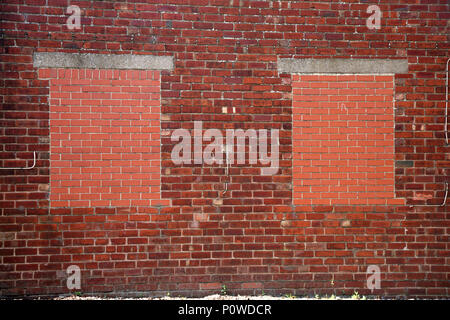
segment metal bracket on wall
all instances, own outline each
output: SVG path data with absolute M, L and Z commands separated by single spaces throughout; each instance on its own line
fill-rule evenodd
M 229 174 L 229 168 L 230 158 L 232 155 L 232 151 L 230 145 L 226 145 L 226 173 L 227 179 L 225 183 L 225 188 L 222 193 L 222 195 L 225 195 L 228 190 L 228 185 L 230 181 L 228 180 L 230 179 Z
M 32 166 L 22 167 L 18 167 L 4 168 L 0 168 L 2 170 L 16 170 L 16 169 L 20 170 L 24 170 L 33 169 L 35 167 L 36 163 L 36 153 L 34 150 L 33 155 L 33 164 Z
M 445 109 L 445 128 L 444 128 L 446 144 L 449 145 L 448 130 L 448 94 L 449 76 L 449 66 L 450 58 L 449 58 L 446 63 L 446 91 L 445 89 L 446 94 Z

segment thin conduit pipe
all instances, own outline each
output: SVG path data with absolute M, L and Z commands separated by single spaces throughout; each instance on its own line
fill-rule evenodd
M 450 58 L 449 58 L 446 63 L 446 88 L 445 93 L 446 91 L 445 106 L 445 123 L 444 128 L 446 145 L 450 144 L 449 143 L 448 136 L 448 90 L 449 70 L 449 66 Z M 448 182 L 445 182 L 445 194 L 444 199 L 442 204 L 438 205 L 415 205 L 418 206 L 444 206 L 446 203 L 448 196 Z
M 448 89 L 449 83 L 448 85 L 449 75 L 449 66 L 450 58 L 449 58 L 446 63 L 446 93 L 445 120 L 445 126 L 444 131 L 445 129 L 445 136 L 447 146 L 449 144 L 448 135 Z M 445 182 L 445 194 L 443 202 L 440 206 L 444 206 L 446 203 L 448 195 L 448 182 Z
M 25 167 L 18 167 L 4 168 L 0 168 L 2 170 L 17 170 L 15 169 L 22 170 L 26 170 L 33 169 L 35 167 L 36 163 L 36 153 L 34 150 L 33 155 L 33 165 L 28 167 L 29 166 Z
M 445 126 L 444 131 L 445 129 L 445 136 L 447 146 L 449 144 L 448 135 L 448 89 L 449 71 L 449 67 L 450 57 L 447 61 L 446 66 L 446 96 L 445 115 Z

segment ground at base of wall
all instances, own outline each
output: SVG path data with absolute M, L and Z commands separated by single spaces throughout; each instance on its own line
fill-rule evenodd
M 114 297 L 90 296 L 83 296 L 75 295 L 54 297 L 53 300 L 417 300 L 410 298 L 407 299 L 403 298 L 385 298 L 377 296 L 370 296 L 368 297 L 360 295 L 356 292 L 351 296 L 337 296 L 333 295 L 329 296 L 321 296 L 317 295 L 313 297 L 305 296 L 303 297 L 299 297 L 291 295 L 278 296 L 262 295 L 253 296 L 247 295 L 239 295 L 235 296 L 215 294 L 199 298 L 179 297 L 173 297 L 169 295 L 160 297 L 122 297 L 118 296 Z

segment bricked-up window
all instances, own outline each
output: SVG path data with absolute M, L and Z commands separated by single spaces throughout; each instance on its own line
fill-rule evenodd
M 166 56 L 137 55 L 81 54 L 46 52 L 34 52 L 33 63 L 39 70 L 40 79 L 49 79 L 50 133 L 50 207 L 118 207 L 168 205 L 168 200 L 160 200 L 160 140 L 160 70 L 173 70 L 173 58 Z
M 50 79 L 50 134 L 51 138 L 50 159 L 50 201 L 52 207 L 142 206 L 156 205 L 160 197 L 160 71 L 134 70 L 62 69 L 39 69 L 39 77 Z
M 394 114 L 393 91 L 394 75 L 292 75 L 293 84 L 293 172 L 294 186 L 293 201 L 295 205 L 380 205 L 403 204 L 404 199 L 394 199 Z

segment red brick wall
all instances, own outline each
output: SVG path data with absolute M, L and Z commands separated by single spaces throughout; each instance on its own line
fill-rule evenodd
M 51 207 L 119 207 L 160 205 L 160 107 L 160 77 L 158 71 L 70 69 L 39 69 L 39 79 L 50 79 L 50 191 Z
M 33 152 L 37 154 L 36 166 L 29 170 L 0 170 L 0 295 L 52 294 L 69 292 L 61 275 L 69 265 L 78 264 L 82 273 L 82 292 L 137 293 L 199 295 L 218 292 L 224 283 L 230 293 L 315 294 L 371 294 L 366 286 L 367 266 L 374 264 L 381 268 L 381 288 L 374 291 L 376 295 L 449 296 L 449 205 L 441 206 L 450 172 L 449 148 L 444 138 L 445 86 L 445 64 L 448 58 L 448 4 L 442 0 L 431 0 L 415 4 L 401 0 L 379 4 L 382 14 L 380 30 L 369 30 L 366 25 L 368 3 L 325 1 L 224 1 L 220 0 L 162 1 L 69 1 L 82 9 L 81 30 L 69 30 L 66 25 L 68 0 L 6 0 L 0 4 L 2 31 L 0 38 L 0 164 L 2 168 L 32 166 Z M 170 206 L 80 207 L 50 208 L 50 161 L 56 154 L 50 151 L 51 84 L 48 79 L 41 78 L 31 62 L 34 51 L 150 54 L 174 56 L 174 71 L 161 71 L 161 198 L 172 202 Z M 338 205 L 329 198 L 329 204 L 295 204 L 293 160 L 294 134 L 293 107 L 296 98 L 291 75 L 277 73 L 277 60 L 283 57 L 306 58 L 403 58 L 408 60 L 409 72 L 394 77 L 394 196 L 405 201 L 406 205 L 392 204 L 392 185 L 385 185 L 389 192 L 387 203 Z M 195 120 L 202 120 L 205 128 L 280 129 L 280 170 L 275 176 L 260 176 L 260 166 L 231 166 L 228 177 L 224 166 L 174 165 L 169 156 L 174 144 L 169 135 L 177 128 L 192 128 Z M 350 96 L 342 91 L 337 98 Z M 223 194 L 227 180 L 228 191 Z

